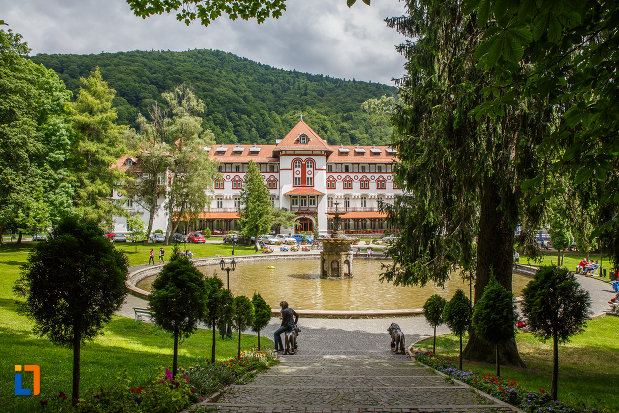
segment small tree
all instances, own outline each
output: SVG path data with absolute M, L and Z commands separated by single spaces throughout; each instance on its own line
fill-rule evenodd
M 462 335 L 469 329 L 471 322 L 471 305 L 470 301 L 462 290 L 458 289 L 450 301 L 445 304 L 443 312 L 443 318 L 453 333 L 459 336 L 459 367 L 462 371 Z
M 272 213 L 272 208 L 269 191 L 257 165 L 253 161 L 249 161 L 248 168 L 244 178 L 243 187 L 240 195 L 242 207 L 239 220 L 241 227 L 241 233 L 248 238 L 255 237 L 255 250 L 258 251 L 258 244 L 257 240 L 259 235 L 268 233 L 272 225 L 273 220 Z
M 533 334 L 543 341 L 552 338 L 553 342 L 553 370 L 551 390 L 551 397 L 557 400 L 558 368 L 558 344 L 569 341 L 571 336 L 579 333 L 584 329 L 589 312 L 590 300 L 589 293 L 581 288 L 574 275 L 566 269 L 553 266 L 547 266 L 541 268 L 523 291 L 524 300 L 522 304 L 522 312 L 528 320 L 528 326 Z
M 73 400 L 79 399 L 80 374 L 80 349 L 83 342 L 94 339 L 101 331 L 116 310 L 122 305 L 126 292 L 125 282 L 127 271 L 127 259 L 103 235 L 103 231 L 93 222 L 84 221 L 73 218 L 66 218 L 57 225 L 51 238 L 46 242 L 37 244 L 33 249 L 26 264 L 22 268 L 22 274 L 15 286 L 16 293 L 26 298 L 25 302 L 21 304 L 21 310 L 30 318 L 34 319 L 34 333 L 43 336 L 47 336 L 53 343 L 73 348 L 73 385 L 72 394 Z
M 211 363 L 215 363 L 216 351 L 216 326 L 223 312 L 223 300 L 222 302 L 223 282 L 215 276 L 213 277 L 207 277 L 204 281 L 206 289 L 206 297 L 205 304 L 206 308 L 205 315 L 205 322 L 212 327 L 212 348 Z
M 244 329 L 252 325 L 254 318 L 254 309 L 251 301 L 246 296 L 239 296 L 234 298 L 232 305 L 232 315 L 233 313 L 232 321 L 238 332 L 238 352 L 237 357 L 240 358 L 241 340 L 241 334 Z
M 504 343 L 514 338 L 514 333 L 515 315 L 512 297 L 512 293 L 499 284 L 493 276 L 489 283 L 485 288 L 482 296 L 476 303 L 473 313 L 472 325 L 476 333 L 484 340 L 495 346 L 496 375 L 500 378 L 500 369 L 499 344 Z
M 172 375 L 176 376 L 178 364 L 178 346 L 179 338 L 188 337 L 196 330 L 198 322 L 205 317 L 206 288 L 201 274 L 186 257 L 180 257 L 174 253 L 171 260 L 163 268 L 153 283 L 153 290 L 149 298 L 149 303 L 153 312 L 155 323 L 166 331 L 172 333 L 174 338 L 173 369 Z
M 254 293 L 252 298 L 252 302 L 254 309 L 254 319 L 252 325 L 252 330 L 257 333 L 258 337 L 258 348 L 261 348 L 260 337 L 260 332 L 263 328 L 267 326 L 270 320 L 271 316 L 271 308 L 266 302 L 260 294 Z
M 218 319 L 218 324 L 220 335 L 224 338 L 231 338 L 231 329 L 230 327 L 232 323 L 233 313 L 233 302 L 234 298 L 232 294 L 229 290 L 226 289 L 221 292 L 219 299 L 220 300 L 221 312 Z
M 138 247 L 137 242 L 143 242 L 146 238 L 145 224 L 142 220 L 138 215 L 133 215 L 127 219 L 127 227 L 130 232 L 129 237 L 130 240 L 135 243 L 135 250 L 137 253 Z
M 436 354 L 436 328 L 443 323 L 443 312 L 446 302 L 444 298 L 436 294 L 434 294 L 428 298 L 423 307 L 424 311 L 424 315 L 427 321 L 433 328 L 433 353 Z

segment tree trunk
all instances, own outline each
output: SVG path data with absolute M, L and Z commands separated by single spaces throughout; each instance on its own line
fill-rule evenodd
M 237 358 L 240 358 L 241 342 L 241 329 L 239 326 L 238 331 L 238 341 L 237 354 Z
M 553 400 L 557 400 L 558 396 L 558 388 L 557 390 L 558 382 L 558 373 L 559 365 L 558 367 L 559 362 L 558 357 L 558 338 L 556 334 L 553 334 L 553 370 L 552 377 L 551 392 L 551 396 Z
M 213 320 L 212 325 L 212 352 L 211 363 L 213 364 L 215 363 L 216 351 L 216 322 L 217 321 Z
M 482 191 L 477 250 L 477 267 L 476 271 L 474 301 L 477 302 L 482 296 L 484 290 L 490 279 L 490 274 L 493 274 L 497 281 L 508 291 L 512 291 L 512 275 L 514 232 L 514 225 L 511 225 L 506 209 L 516 209 L 515 196 L 510 196 L 501 203 L 501 195 L 496 184 L 489 179 L 483 183 Z M 464 351 L 464 358 L 469 360 L 480 361 L 491 363 L 494 346 L 484 341 L 476 335 L 474 330 L 470 328 L 468 341 Z M 515 340 L 514 337 L 509 341 L 498 346 L 502 360 L 509 364 L 526 367 L 519 355 Z
M 459 368 L 462 372 L 462 363 L 463 359 L 462 355 L 463 351 L 462 340 L 462 334 L 460 334 L 459 337 L 460 350 L 459 355 Z
M 261 349 L 260 338 L 260 329 L 257 334 L 258 336 L 258 347 L 259 351 Z
M 178 361 L 178 335 L 179 335 L 178 331 L 174 331 L 174 342 L 173 363 L 173 373 L 172 371 L 173 378 L 175 378 L 177 373 Z
M 21 231 L 18 232 L 17 244 L 21 244 L 22 242 L 23 235 Z
M 433 354 L 436 355 L 436 326 L 434 326 L 433 344 Z
M 557 266 L 560 267 L 561 265 L 561 255 L 560 251 L 558 251 L 557 260 Z
M 495 346 L 496 370 L 496 376 L 499 377 L 500 377 L 500 358 L 499 347 L 497 343 Z
M 81 340 L 81 334 L 79 329 L 74 326 L 73 351 L 73 378 L 72 397 L 72 401 L 74 405 L 78 399 L 79 401 L 80 385 L 80 362 Z

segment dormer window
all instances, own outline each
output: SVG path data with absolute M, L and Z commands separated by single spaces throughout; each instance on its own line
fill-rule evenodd
M 363 156 L 365 153 L 366 152 L 365 149 L 361 148 L 357 145 L 358 146 L 354 149 L 355 155 L 358 155 Z
M 306 144 L 308 143 L 308 139 L 307 135 L 300 135 L 299 139 L 299 143 L 302 144 Z
M 338 150 L 341 155 L 348 155 L 349 151 L 349 149 L 348 148 L 344 148 L 342 144 Z
M 380 155 L 382 153 L 380 149 L 379 149 L 374 146 L 370 149 L 372 155 Z
M 258 147 L 254 144 L 254 146 L 249 149 L 250 154 L 258 154 L 262 148 Z
M 244 151 L 244 147 L 241 147 L 237 145 L 237 146 L 232 149 L 232 152 L 235 154 L 239 154 L 243 152 Z
M 398 153 L 396 152 L 398 151 L 392 148 L 388 147 L 386 150 L 387 153 L 391 155 Z
M 220 155 L 225 154 L 225 152 L 229 149 L 222 144 L 221 146 L 217 147 L 215 151 L 216 153 L 216 155 Z

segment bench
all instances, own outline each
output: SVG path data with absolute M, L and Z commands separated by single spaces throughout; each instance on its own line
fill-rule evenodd
M 150 309 L 146 308 L 135 307 L 133 308 L 135 317 L 135 321 L 141 320 L 143 316 L 144 317 L 149 318 L 147 319 L 152 320 L 153 316 L 152 312 Z

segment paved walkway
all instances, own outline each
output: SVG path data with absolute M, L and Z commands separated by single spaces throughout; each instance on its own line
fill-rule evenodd
M 506 404 L 476 391 L 458 382 L 450 383 L 440 374 L 424 366 L 417 364 L 407 356 L 393 354 L 390 350 L 390 339 L 386 332 L 378 334 L 340 329 L 302 327 L 299 337 L 299 352 L 295 355 L 280 356 L 280 363 L 248 384 L 231 386 L 214 402 L 201 403 L 193 408 L 203 407 L 204 411 L 239 412 L 513 412 L 517 410 Z M 411 343 L 422 337 L 417 334 L 407 334 L 407 340 Z M 385 331 L 389 324 L 387 320 L 380 320 Z M 336 320 L 343 323 L 349 320 Z

